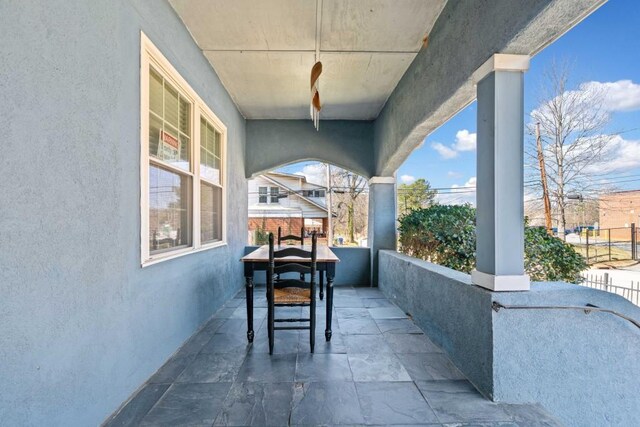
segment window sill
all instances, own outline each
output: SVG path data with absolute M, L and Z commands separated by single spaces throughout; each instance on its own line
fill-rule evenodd
M 191 254 L 197 253 L 216 248 L 220 247 L 227 246 L 227 241 L 218 241 L 220 242 L 215 242 L 204 245 L 196 249 L 194 248 L 187 248 L 164 254 L 160 254 L 150 258 L 146 260 L 141 263 L 141 267 L 143 268 L 166 261 L 185 256 Z

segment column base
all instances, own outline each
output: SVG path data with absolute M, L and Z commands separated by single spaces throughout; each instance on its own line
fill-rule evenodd
M 471 273 L 473 284 L 490 290 L 499 292 L 508 291 L 526 291 L 530 290 L 530 277 L 527 275 L 496 275 L 473 270 Z

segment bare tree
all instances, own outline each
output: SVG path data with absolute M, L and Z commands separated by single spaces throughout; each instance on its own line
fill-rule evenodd
M 558 236 L 564 238 L 566 224 L 567 196 L 571 193 L 580 193 L 589 187 L 587 167 L 600 161 L 604 150 L 609 142 L 613 139 L 613 135 L 606 134 L 605 129 L 609 121 L 609 115 L 602 108 L 605 93 L 591 85 L 583 85 L 573 91 L 569 89 L 570 66 L 555 63 L 545 72 L 544 87 L 541 91 L 539 107 L 531 112 L 532 123 L 529 130 L 533 135 L 535 123 L 540 123 L 540 136 L 543 148 L 549 191 L 557 210 Z M 540 169 L 534 143 L 527 153 L 534 160 L 529 163 L 537 173 L 536 182 L 540 180 Z
M 366 227 L 366 216 L 367 202 L 363 196 L 368 187 L 366 179 L 349 171 L 338 168 L 334 168 L 332 173 L 331 180 L 335 195 L 335 203 L 338 213 L 337 224 L 346 231 L 347 236 L 349 243 L 355 243 L 356 239 L 356 233 Z M 364 218 L 365 224 L 362 223 Z

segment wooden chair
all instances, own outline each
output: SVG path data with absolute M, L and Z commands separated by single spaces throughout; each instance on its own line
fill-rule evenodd
M 282 236 L 282 231 L 280 225 L 278 228 L 278 246 L 281 246 L 283 241 L 293 240 L 296 241 L 300 241 L 300 246 L 304 246 L 304 237 L 305 233 L 304 231 L 304 227 L 301 228 L 301 232 L 299 236 L 292 235 Z M 323 300 L 323 296 L 324 292 L 323 293 L 324 281 L 324 273 L 322 270 L 319 275 L 320 275 L 319 286 L 320 296 L 320 300 Z M 300 280 L 305 280 L 304 276 L 302 273 L 300 276 Z M 275 280 L 280 280 L 280 276 L 278 274 Z M 315 232 L 312 233 L 315 234 Z
M 278 228 L 278 246 L 282 245 L 283 240 L 284 241 L 290 241 L 288 240 L 300 241 L 300 245 L 304 247 L 304 227 L 301 228 L 301 231 L 300 236 L 290 235 L 282 236 L 282 231 L 280 225 Z
M 278 228 L 278 246 L 281 246 L 283 241 L 290 241 L 288 240 L 300 241 L 300 246 L 304 246 L 304 227 L 301 227 L 301 231 L 300 236 L 290 235 L 282 236 L 282 231 L 280 225 Z M 303 274 L 300 275 L 300 280 L 305 281 L 304 274 Z M 280 280 L 280 276 L 279 273 L 277 276 L 277 280 Z
M 269 354 L 273 354 L 274 338 L 274 330 L 310 330 L 310 348 L 312 354 L 314 351 L 316 318 L 315 313 L 316 304 L 315 295 L 316 258 L 317 254 L 317 238 L 314 233 L 312 237 L 312 248 L 310 252 L 298 247 L 288 247 L 278 250 L 274 250 L 274 239 L 273 234 L 269 233 L 269 258 L 267 280 L 268 322 Z M 309 318 L 275 318 L 275 307 L 294 306 L 310 307 Z M 282 258 L 292 256 L 308 259 L 310 261 L 303 264 L 294 261 L 286 263 L 275 263 L 275 258 Z M 290 279 L 274 280 L 275 274 L 297 272 L 301 274 L 302 280 L 296 279 Z M 288 326 L 276 327 L 275 324 L 285 322 L 308 322 L 310 326 Z M 308 273 L 310 279 L 307 283 L 304 279 Z

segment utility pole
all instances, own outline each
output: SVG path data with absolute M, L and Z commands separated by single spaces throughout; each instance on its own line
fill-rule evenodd
M 540 132 L 540 124 L 538 121 L 536 124 L 536 136 L 537 152 L 539 164 L 543 194 L 543 199 L 545 214 L 545 227 L 549 235 L 552 235 L 551 207 L 547 183 L 545 164 Z
M 331 175 L 331 169 L 330 171 L 331 165 L 328 163 L 326 163 L 326 175 L 327 195 L 327 200 L 328 222 L 327 220 L 328 227 L 327 234 L 326 232 L 327 238 L 327 246 L 333 246 L 333 231 L 332 224 L 333 226 L 332 213 L 332 198 Z

